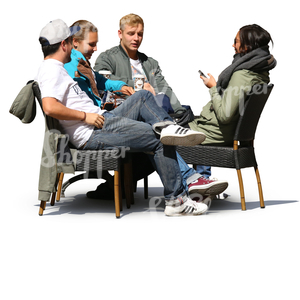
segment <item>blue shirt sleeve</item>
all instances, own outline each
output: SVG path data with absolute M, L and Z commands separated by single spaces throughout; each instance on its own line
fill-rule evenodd
M 112 80 L 106 78 L 100 74 L 96 72 L 95 73 L 98 90 L 107 90 L 112 92 L 115 91 L 121 90 L 121 89 L 124 85 L 128 85 L 126 83 L 122 81 Z

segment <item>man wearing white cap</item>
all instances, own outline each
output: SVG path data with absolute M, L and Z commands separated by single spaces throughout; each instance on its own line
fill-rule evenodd
M 46 25 L 42 30 L 40 36 L 40 41 L 45 58 L 38 72 L 37 79 L 41 91 L 43 108 L 46 115 L 58 119 L 64 131 L 69 137 L 72 144 L 77 148 L 89 150 L 129 147 L 131 151 L 148 152 L 154 152 L 153 162 L 164 186 L 164 193 L 166 206 L 165 214 L 169 216 L 190 215 L 199 215 L 207 211 L 208 207 L 205 203 L 192 201 L 186 193 L 183 184 L 180 169 L 176 157 L 175 145 L 184 145 L 189 146 L 200 144 L 206 136 L 199 132 L 195 132 L 177 125 L 162 108 L 158 107 L 152 94 L 144 90 L 137 92 L 126 100 L 123 104 L 112 111 L 108 112 L 94 105 L 93 101 L 80 88 L 77 82 L 72 79 L 64 68 L 64 63 L 69 61 L 72 47 L 69 37 L 80 28 L 69 28 L 62 20 L 56 20 Z
M 45 26 L 42 30 L 40 34 L 40 38 L 39 38 L 41 45 L 47 49 L 47 53 L 44 53 L 45 58 L 50 55 L 56 52 L 56 51 L 60 46 L 61 42 L 63 42 L 64 50 L 67 50 L 65 46 L 70 44 L 70 41 L 68 41 L 69 36 L 70 37 L 80 30 L 80 26 L 76 26 L 69 28 L 62 20 L 59 19 L 52 21 Z M 67 61 L 63 63 L 70 62 L 70 55 L 67 55 L 63 58 Z M 72 47 L 68 47 L 68 54 L 72 49 Z
M 52 21 L 43 28 L 40 34 L 40 38 L 44 38 L 48 43 L 48 45 L 51 45 L 59 43 L 64 40 L 73 35 L 80 30 L 80 26 L 68 27 L 65 23 L 65 22 L 59 19 Z

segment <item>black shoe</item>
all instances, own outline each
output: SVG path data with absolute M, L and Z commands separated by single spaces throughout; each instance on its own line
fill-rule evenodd
M 86 196 L 89 198 L 93 199 L 108 200 L 114 200 L 114 190 L 109 188 L 109 184 L 106 182 L 104 182 L 99 185 L 95 191 L 91 191 L 87 192 Z

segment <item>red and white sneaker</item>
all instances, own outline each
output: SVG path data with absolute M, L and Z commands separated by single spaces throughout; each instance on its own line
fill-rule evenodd
M 228 187 L 228 183 L 227 181 L 223 181 L 206 179 L 206 178 L 202 176 L 193 182 L 188 186 L 188 190 L 191 198 L 193 199 L 192 194 L 209 195 L 218 195 L 222 193 Z

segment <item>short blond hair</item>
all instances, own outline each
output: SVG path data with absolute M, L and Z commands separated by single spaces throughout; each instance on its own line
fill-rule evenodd
M 135 14 L 128 14 L 120 19 L 120 30 L 124 31 L 123 30 L 125 29 L 125 25 L 129 25 L 134 27 L 138 25 L 139 24 L 141 24 L 143 27 L 144 29 L 144 24 L 143 19 L 139 16 Z

